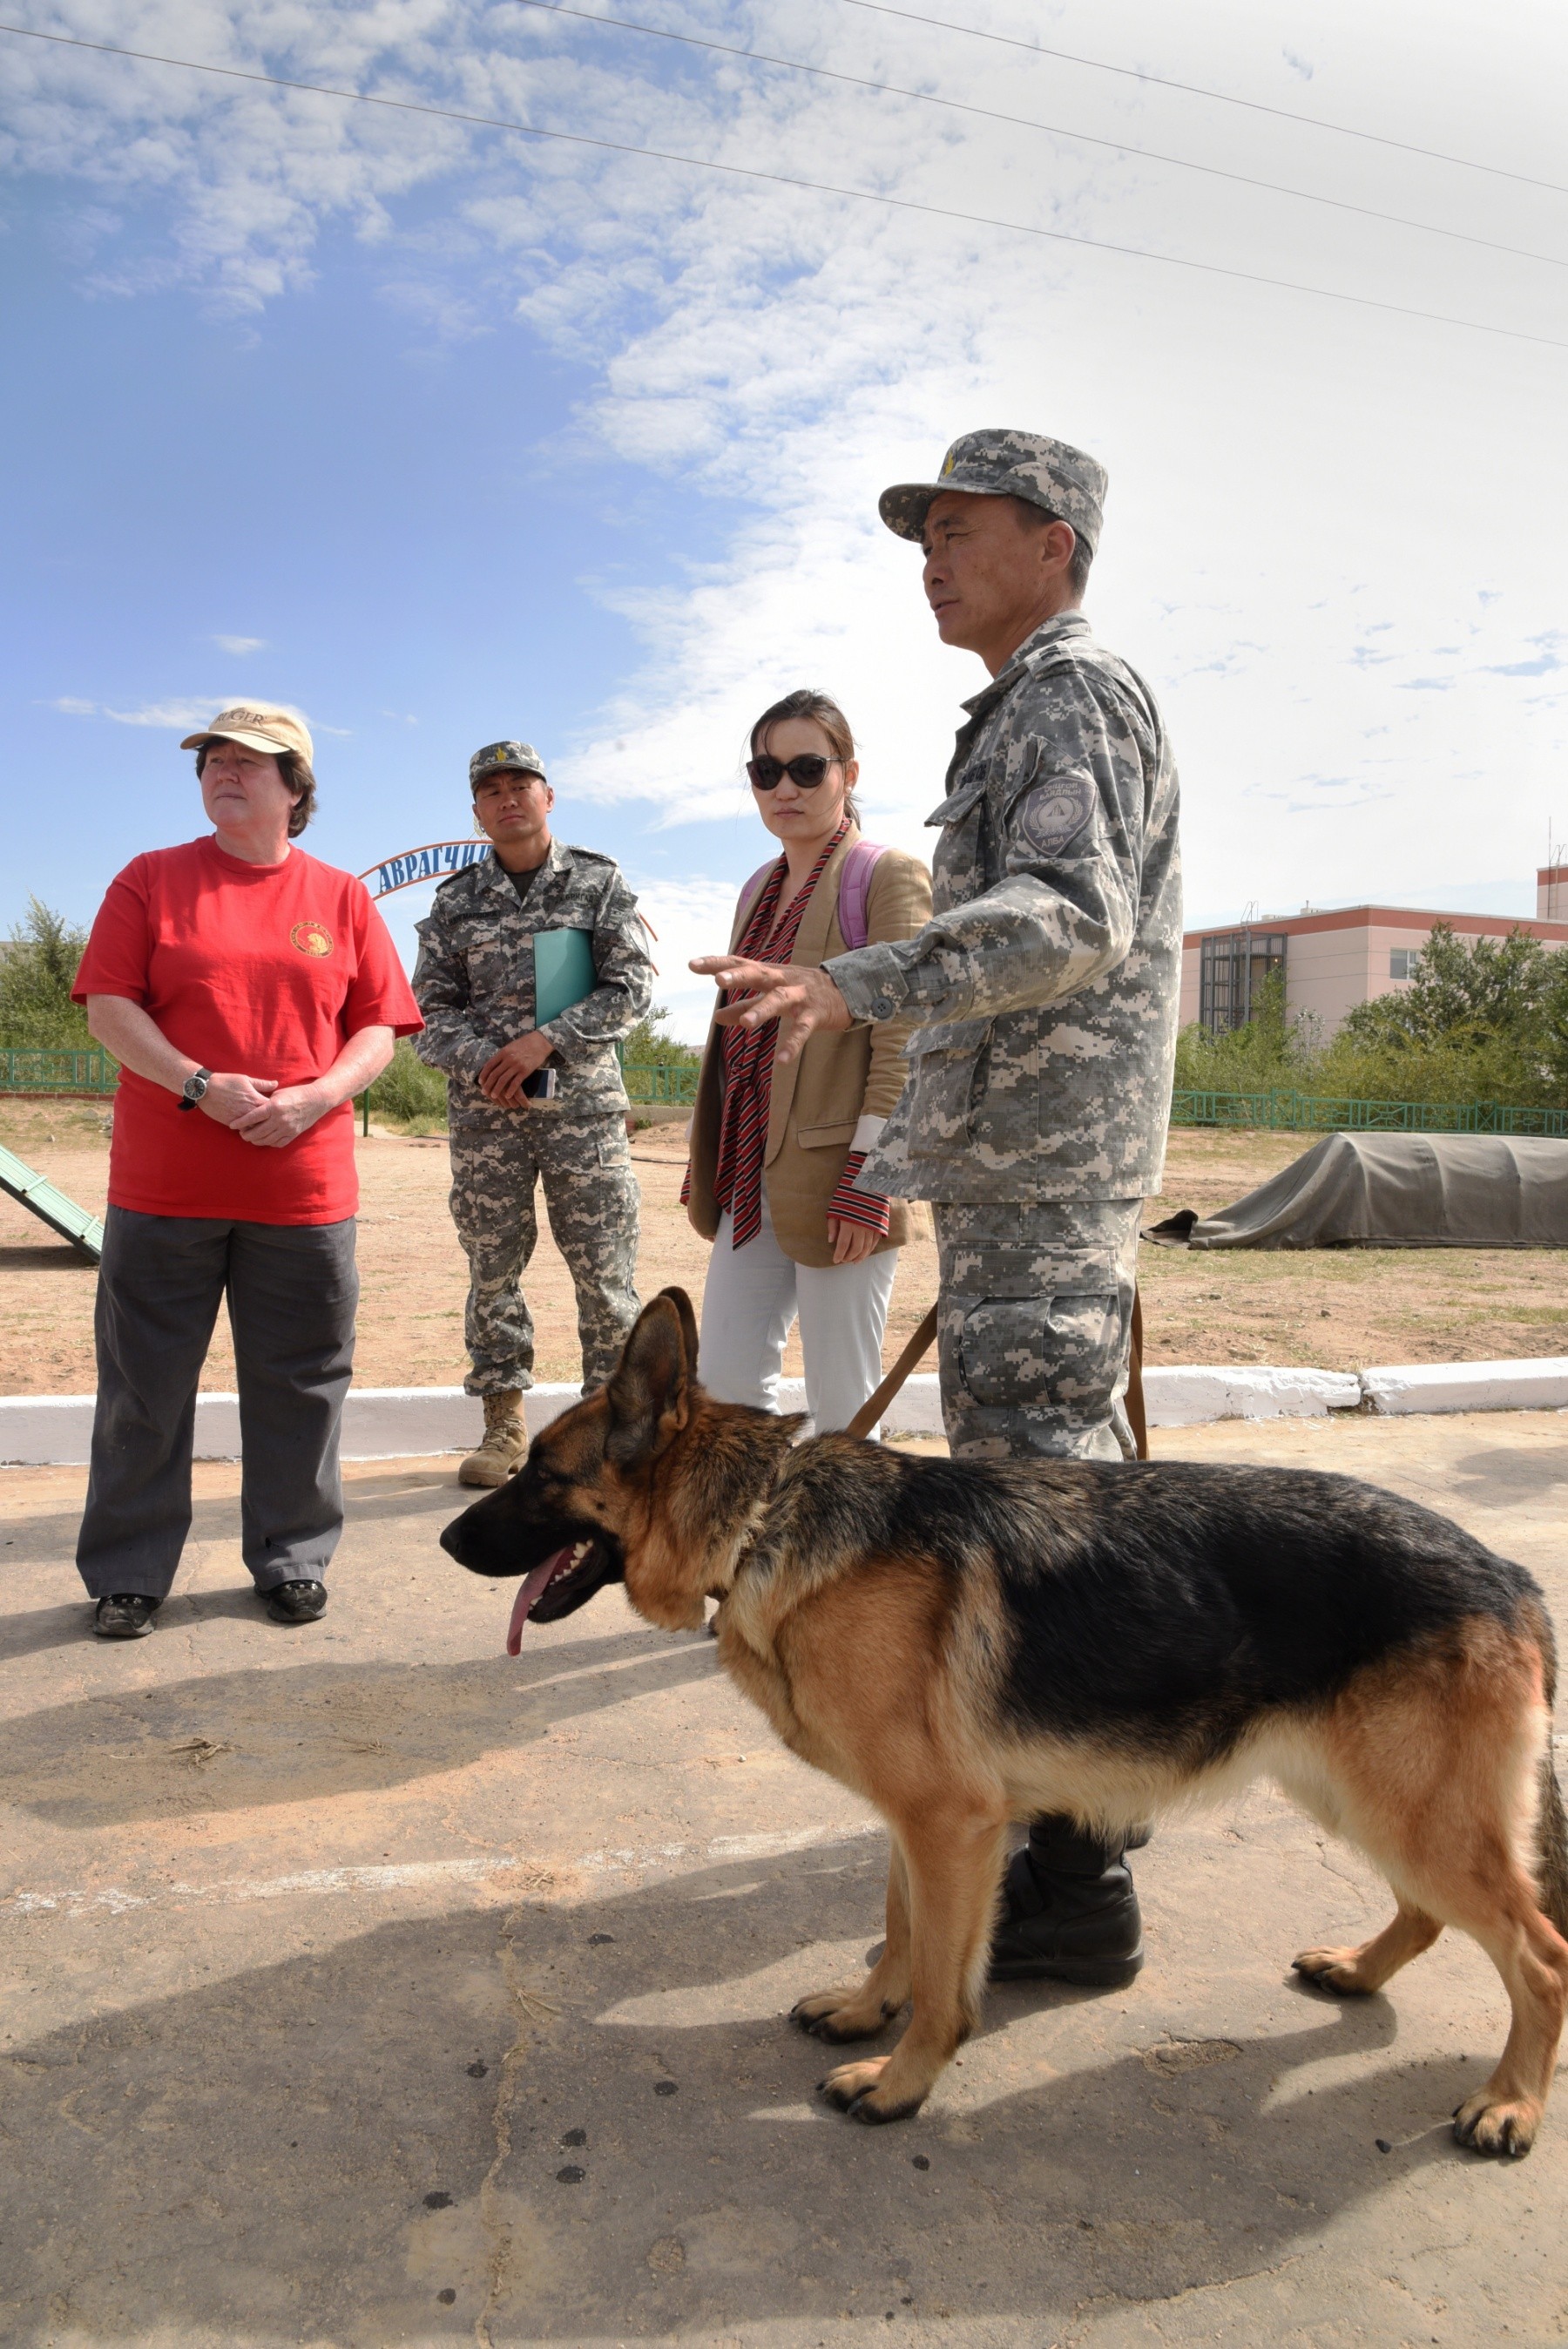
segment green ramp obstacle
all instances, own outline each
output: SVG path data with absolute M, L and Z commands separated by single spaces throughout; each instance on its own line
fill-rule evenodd
M 0 1189 L 36 1216 L 61 1237 L 73 1244 L 96 1264 L 101 1257 L 104 1237 L 103 1223 L 77 1206 L 46 1179 L 8 1151 L 0 1146 Z

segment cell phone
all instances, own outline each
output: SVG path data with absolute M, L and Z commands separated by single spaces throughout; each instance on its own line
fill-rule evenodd
M 559 1092 L 559 1077 L 557 1070 L 548 1064 L 531 1073 L 524 1081 L 521 1090 L 526 1097 L 538 1101 L 555 1100 Z

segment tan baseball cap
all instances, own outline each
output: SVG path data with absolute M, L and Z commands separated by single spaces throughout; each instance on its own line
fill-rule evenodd
M 307 766 L 315 765 L 312 735 L 302 719 L 295 713 L 281 706 L 259 703 L 232 707 L 220 712 L 207 728 L 181 740 L 181 750 L 201 749 L 215 740 L 230 740 L 270 755 L 289 752 L 302 758 Z

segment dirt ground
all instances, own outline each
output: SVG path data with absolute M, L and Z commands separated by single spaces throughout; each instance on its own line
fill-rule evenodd
M 1289 1973 L 1295 1949 L 1363 1939 L 1387 1920 L 1389 1896 L 1364 1863 L 1264 1786 L 1161 1826 L 1136 1861 L 1149 1961 L 1131 1987 L 1100 1994 L 1038 1982 L 994 1989 L 977 2030 L 919 2116 L 886 2130 L 854 2127 L 814 2094 L 825 2053 L 785 2021 L 796 1997 L 855 1975 L 882 1932 L 886 1839 L 855 1797 L 790 1754 L 718 1669 L 713 1642 L 643 1625 L 616 1589 L 501 1652 L 511 1589 L 457 1569 L 435 1538 L 459 1505 L 450 1459 L 356 1464 L 325 1619 L 293 1630 L 265 1621 L 240 1562 L 236 1467 L 199 1464 L 194 1527 L 155 1637 L 128 1646 L 94 1641 L 71 1554 L 87 1475 L 81 1468 L 0 1469 L 0 2082 L 8 2165 L 0 2230 L 0 2342 L 36 2349 L 1540 2349 L 1568 2337 L 1568 2086 L 1527 2164 L 1487 2165 L 1454 2146 L 1448 2115 L 1489 2071 L 1507 2024 L 1498 1977 L 1474 1944 L 1452 1932 L 1374 1998 L 1335 2003 Z M 1536 1572 L 1563 1620 L 1568 1470 L 1559 1414 L 1330 1420 L 1156 1431 L 1157 1457 L 1323 1467 L 1369 1476 L 1442 1509 Z
M 1568 1355 L 1568 1287 L 1563 1256 L 1550 1251 L 1332 1251 L 1200 1255 L 1146 1247 L 1140 1267 L 1149 1359 L 1161 1362 L 1265 1362 L 1352 1370 L 1377 1363 Z M 467 1268 L 447 1214 L 448 1161 L 444 1137 L 415 1139 L 376 1133 L 359 1143 L 362 1191 L 359 1257 L 363 1288 L 356 1376 L 365 1386 L 457 1385 L 466 1366 L 461 1336 Z M 82 1393 L 92 1388 L 93 1268 L 13 1202 L 0 1196 L 0 1393 Z M 678 1126 L 640 1131 L 632 1146 L 644 1199 L 639 1283 L 645 1295 L 674 1281 L 700 1295 L 707 1254 L 677 1203 L 685 1150 Z M 1233 1202 L 1311 1146 L 1306 1136 L 1174 1133 L 1159 1215 L 1187 1206 L 1204 1213 Z M 0 1106 L 0 1142 L 93 1212 L 103 1213 L 108 1156 L 107 1112 L 84 1104 Z M 537 1377 L 556 1381 L 579 1375 L 571 1280 L 545 1230 L 527 1284 L 538 1330 Z M 936 1292 L 935 1251 L 928 1237 L 904 1249 L 894 1290 L 887 1352 L 890 1361 Z M 221 1328 L 203 1375 L 207 1390 L 232 1390 L 234 1371 L 226 1328 Z M 799 1372 L 799 1342 L 792 1340 L 787 1369 Z

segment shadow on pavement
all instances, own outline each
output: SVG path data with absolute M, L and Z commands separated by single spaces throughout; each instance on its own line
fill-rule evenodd
M 1471 1453 L 1454 1462 L 1451 1470 L 1458 1497 L 1474 1506 L 1511 1506 L 1529 1498 L 1556 1496 L 1568 1483 L 1568 1445 L 1555 1452 L 1499 1447 Z
M 217 1813 L 390 1787 L 470 1763 L 485 1753 L 524 1746 L 561 1722 L 717 1673 L 717 1649 L 702 1634 L 677 1638 L 650 1630 L 552 1643 L 530 1655 L 429 1661 L 306 1661 L 268 1669 L 205 1673 L 138 1692 L 133 1708 L 111 1687 L 0 1725 L 0 1797 L 56 1824 L 79 1829 L 193 1810 Z M 242 1614 L 267 1627 L 253 1597 L 245 1589 L 205 1595 L 187 1604 L 195 1614 Z M 65 1612 L 81 1628 L 82 1610 L 38 1609 L 47 1625 Z M 25 1634 L 37 1616 L 13 1619 Z
M 1387 2002 L 1302 2008 L 1300 2027 L 1203 2042 L 1173 2068 L 1148 1979 L 1146 2043 L 1129 1992 L 1109 2002 L 1015 1989 L 992 1998 L 986 2031 L 914 2121 L 872 2131 L 830 2114 L 812 2095 L 824 2051 L 789 2027 L 780 2011 L 823 1972 L 799 1936 L 862 1945 L 878 1915 L 881 1856 L 855 1844 L 744 1869 L 733 1865 L 567 1909 L 531 1905 L 386 1924 L 327 1951 L 248 1969 L 14 2045 L 5 2062 L 7 2132 L 17 2148 L 0 2254 L 0 2333 L 9 2342 L 311 2338 L 357 2344 L 470 2338 L 484 2310 L 494 2343 L 640 2340 L 787 2321 L 803 2344 L 839 2318 L 1030 2318 L 1044 2344 L 1063 2317 L 1102 2297 L 1149 2302 L 1285 2266 L 1357 2204 L 1429 2165 L 1453 2165 L 1456 2201 L 1470 2187 L 1445 2115 L 1482 2072 L 1479 2060 L 1390 2061 L 1395 2010 Z M 1310 2096 L 1292 2075 L 1327 2062 Z M 331 1920 L 291 1909 L 290 1932 Z
M 450 1475 L 430 1471 L 371 1478 L 351 1477 L 346 1485 L 346 1540 L 358 1526 L 432 1517 L 443 1525 L 480 1495 L 457 1485 L 455 1459 Z M 10 1546 L 3 1554 L 5 1566 L 72 1563 L 82 1511 L 79 1502 L 69 1510 L 21 1516 L 6 1522 Z M 240 1502 L 236 1495 L 200 1497 L 194 1503 L 188 1544 L 240 1541 Z

